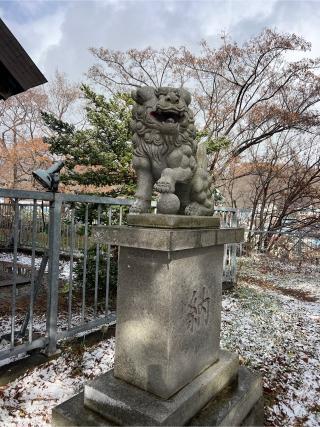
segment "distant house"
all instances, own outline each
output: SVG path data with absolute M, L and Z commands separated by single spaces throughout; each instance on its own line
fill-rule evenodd
M 6 99 L 11 96 L 25 91 L 31 88 L 47 82 L 46 79 L 11 32 L 0 18 L 0 99 Z

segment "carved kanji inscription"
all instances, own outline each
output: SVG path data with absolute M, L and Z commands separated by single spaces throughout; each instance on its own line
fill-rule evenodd
M 209 311 L 211 298 L 210 298 L 208 289 L 204 286 L 199 290 L 193 290 L 192 296 L 188 305 L 187 320 L 187 327 L 189 331 L 194 332 L 198 330 L 203 326 L 205 326 L 208 324 L 210 312 Z

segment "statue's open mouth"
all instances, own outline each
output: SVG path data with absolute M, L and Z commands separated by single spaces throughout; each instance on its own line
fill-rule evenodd
M 171 110 L 164 110 L 158 109 L 155 111 L 153 111 L 149 114 L 153 117 L 152 118 L 162 123 L 174 124 L 178 123 L 182 121 L 184 117 L 184 112 L 179 112 Z

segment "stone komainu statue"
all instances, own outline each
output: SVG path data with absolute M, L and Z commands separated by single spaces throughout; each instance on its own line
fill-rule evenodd
M 137 189 L 134 203 L 131 208 L 130 213 L 144 213 L 149 211 L 150 207 L 153 188 L 160 193 L 158 204 L 158 212 L 168 214 L 197 215 L 213 215 L 213 200 L 211 188 L 211 180 L 207 171 L 207 163 L 206 150 L 204 144 L 197 144 L 195 137 L 195 130 L 193 114 L 189 107 L 191 96 L 189 92 L 184 89 L 178 89 L 167 87 L 161 87 L 157 89 L 150 87 L 141 87 L 131 94 L 136 104 L 133 108 L 132 129 L 134 134 L 132 140 L 134 148 L 133 166 L 137 175 Z

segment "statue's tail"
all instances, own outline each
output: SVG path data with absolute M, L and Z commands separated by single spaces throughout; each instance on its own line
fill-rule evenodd
M 197 164 L 197 168 L 191 183 L 192 186 L 191 191 L 191 200 L 198 203 L 204 207 L 208 209 L 213 211 L 213 207 L 212 184 L 212 179 L 207 170 L 208 166 L 208 161 L 207 156 L 206 147 L 205 143 L 199 143 L 197 149 L 196 158 Z

